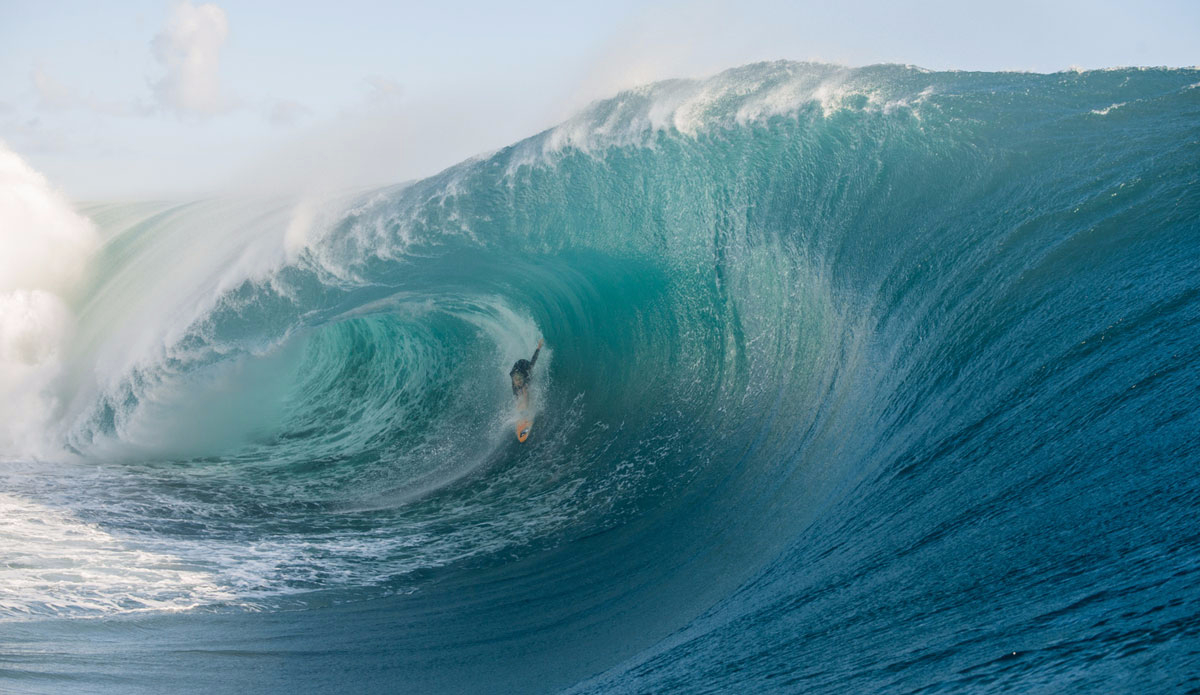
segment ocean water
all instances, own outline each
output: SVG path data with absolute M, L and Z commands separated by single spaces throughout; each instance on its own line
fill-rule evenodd
M 45 237 L 0 236 L 0 686 L 4 692 L 825 693 L 864 692 L 1192 692 L 1200 685 L 1200 70 L 1128 69 L 1050 74 L 931 72 L 899 65 L 858 68 L 782 62 L 741 67 L 707 79 L 662 82 L 596 103 L 563 125 L 420 181 L 331 197 L 69 204 L 9 152 L 0 162 L 26 222 Z M 536 425 L 527 444 L 516 443 L 507 370 L 545 337 L 535 372 Z

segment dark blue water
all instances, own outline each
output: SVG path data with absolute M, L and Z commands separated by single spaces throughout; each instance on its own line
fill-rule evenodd
M 227 201 L 86 207 L 106 236 L 75 309 L 79 336 L 65 363 L 60 416 L 43 437 L 56 454 L 9 454 L 1 501 L 9 510 L 9 590 L 0 597 L 0 685 L 16 692 L 915 692 L 1189 692 L 1200 679 L 1200 151 L 1200 70 L 1121 70 L 1047 75 L 963 73 L 779 63 L 746 66 L 704 81 L 670 81 L 600 102 L 563 126 L 420 182 L 329 201 Z M 544 337 L 548 346 L 535 369 L 537 419 L 529 442 L 516 443 L 507 369 Z

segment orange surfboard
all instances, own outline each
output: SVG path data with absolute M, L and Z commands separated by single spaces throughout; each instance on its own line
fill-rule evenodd
M 528 393 L 526 392 L 518 399 L 517 412 L 517 419 L 515 427 L 518 441 L 522 443 L 528 438 L 532 425 L 532 415 L 529 409 L 529 402 Z

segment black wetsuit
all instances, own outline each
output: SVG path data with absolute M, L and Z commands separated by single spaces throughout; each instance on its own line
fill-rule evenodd
M 519 387 L 514 379 L 512 386 L 514 396 L 519 396 L 527 387 L 531 378 L 531 370 L 536 362 L 540 349 L 540 345 L 535 351 L 530 360 L 521 359 L 516 362 L 509 373 L 510 379 L 519 374 L 521 377 L 521 384 Z

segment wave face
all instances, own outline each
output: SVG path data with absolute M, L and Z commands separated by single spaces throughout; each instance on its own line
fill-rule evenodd
M 23 692 L 61 688 L 67 681 L 115 691 L 336 689 L 468 692 L 806 692 L 974 690 L 1187 690 L 1200 663 L 1200 482 L 1200 91 L 1198 70 L 1123 70 L 1045 75 L 928 72 L 910 68 L 771 63 L 738 68 L 706 80 L 664 82 L 598 103 L 564 125 L 419 182 L 331 199 L 85 206 L 102 239 L 65 300 L 72 328 L 36 385 L 7 385 L 45 424 L 2 437 L 5 565 L 0 571 L 0 681 Z M 548 342 L 535 369 L 536 426 L 526 445 L 516 443 L 507 369 L 542 337 Z

